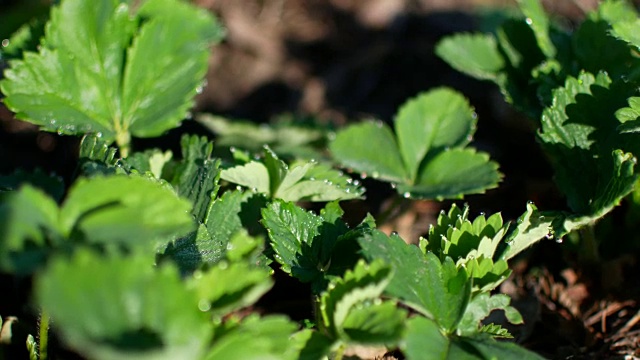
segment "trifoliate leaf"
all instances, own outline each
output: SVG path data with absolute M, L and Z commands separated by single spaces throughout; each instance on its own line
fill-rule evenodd
M 555 57 L 556 53 L 556 49 L 549 35 L 549 19 L 545 13 L 543 8 L 539 0 L 519 0 L 518 3 L 523 14 L 526 18 L 526 22 L 532 29 L 537 41 L 538 45 L 544 54 L 549 58 Z
M 220 318 L 232 312 L 252 304 L 271 288 L 273 284 L 269 271 L 254 266 L 246 262 L 240 262 L 230 263 L 222 261 L 204 272 L 196 272 L 190 280 L 189 286 L 195 290 L 199 299 L 200 310 L 207 311 Z
M 456 70 L 467 74 L 476 78 L 496 81 L 498 74 L 503 68 L 505 64 L 504 60 L 498 49 L 495 38 L 489 35 L 479 34 L 455 34 L 440 41 L 436 46 L 435 53 L 449 64 Z
M 486 334 L 482 334 L 471 337 L 447 337 L 440 332 L 436 323 L 429 319 L 422 317 L 414 317 L 408 321 L 408 329 L 403 346 L 403 352 L 409 360 L 471 360 L 504 359 L 543 360 L 543 358 L 538 355 L 512 343 L 496 341 Z
M 154 244 L 156 241 L 184 235 L 193 229 L 193 221 L 190 215 L 191 205 L 188 201 L 180 198 L 169 188 L 156 181 L 137 176 L 116 175 L 108 177 L 97 177 L 89 179 L 79 179 L 71 188 L 68 196 L 60 210 L 60 225 L 68 237 L 78 236 L 90 242 L 108 244 L 118 243 L 125 246 L 146 245 Z
M 539 136 L 543 147 L 548 153 L 555 172 L 555 178 L 559 187 L 566 196 L 571 209 L 580 216 L 600 217 L 612 209 L 625 196 L 632 190 L 638 176 L 635 167 L 636 159 L 634 155 L 640 152 L 635 134 L 620 134 L 618 127 L 621 123 L 615 118 L 616 111 L 625 106 L 625 100 L 635 91 L 631 85 L 620 81 L 612 83 L 606 75 L 601 73 L 597 77 L 587 73 L 583 73 L 577 78 L 568 77 L 565 86 L 554 91 L 554 104 L 543 111 L 542 126 Z
M 294 163 L 289 167 L 286 163 L 279 159 L 272 150 L 265 146 L 265 153 L 264 162 L 252 161 L 242 165 L 223 170 L 221 175 L 222 179 L 251 189 L 256 192 L 262 193 L 273 199 L 281 199 L 285 201 L 328 201 L 354 199 L 361 198 L 364 190 L 360 187 L 347 176 L 331 169 L 327 165 L 319 164 L 315 161 Z
M 212 326 L 206 313 L 199 311 L 197 295 L 186 289 L 182 283 L 176 268 L 170 265 L 154 268 L 147 256 L 102 257 L 85 250 L 78 250 L 71 259 L 58 258 L 36 279 L 35 290 L 39 305 L 49 314 L 63 341 L 87 357 L 95 359 L 196 359 L 202 356 L 212 334 Z
M 293 204 L 275 200 L 262 211 L 263 217 L 262 221 L 268 232 L 275 255 L 275 259 L 280 263 L 284 271 L 304 282 L 312 282 L 314 291 L 318 292 L 326 286 L 327 276 L 340 276 L 347 268 L 351 268 L 357 260 L 356 252 L 358 251 L 354 237 L 348 236 L 348 227 L 336 214 L 342 215 L 342 210 L 334 203 L 329 203 L 324 211 L 319 215 L 307 211 Z
M 395 128 L 397 135 L 400 152 L 410 179 L 416 179 L 421 163 L 427 156 L 431 157 L 447 148 L 461 147 L 468 144 L 475 129 L 476 123 L 476 117 L 468 102 L 462 95 L 448 88 L 439 88 L 428 93 L 406 101 L 399 109 L 395 119 Z
M 65 233 L 58 220 L 59 214 L 58 206 L 53 199 L 46 195 L 43 191 L 29 185 L 25 185 L 18 190 L 7 193 L 2 196 L 0 203 L 0 266 L 3 270 L 23 274 L 29 274 L 43 264 L 52 248 L 62 244 Z
M 398 309 L 393 301 L 380 302 L 379 298 L 391 278 L 391 269 L 381 261 L 376 261 L 368 265 L 362 260 L 356 264 L 354 269 L 346 272 L 343 278 L 337 279 L 329 285 L 328 290 L 320 297 L 320 311 L 324 327 L 332 337 L 347 343 L 372 344 L 386 344 L 390 345 L 399 340 L 403 329 L 403 323 L 406 317 L 406 311 Z
M 487 317 L 493 310 L 503 310 L 507 319 L 514 324 L 520 324 L 524 321 L 517 310 L 509 305 L 511 300 L 507 295 L 501 294 L 491 295 L 486 292 L 479 294 L 472 299 L 467 306 L 466 310 L 463 317 L 458 326 L 458 335 L 469 336 L 480 332 L 481 325 L 481 321 Z
M 298 354 L 304 344 L 292 336 L 297 329 L 296 325 L 283 316 L 267 316 L 262 318 L 254 314 L 242 320 L 243 321 L 220 338 L 214 338 L 214 345 L 204 357 L 204 360 L 231 359 L 244 360 L 291 360 L 298 359 Z
M 447 198 L 459 198 L 466 194 L 479 193 L 496 186 L 500 179 L 497 164 L 490 161 L 488 155 L 463 148 L 468 144 L 475 129 L 476 118 L 472 109 L 464 97 L 450 89 L 440 88 L 419 95 L 405 103 L 398 112 L 395 119 L 395 126 L 397 141 L 390 129 L 385 124 L 364 123 L 351 126 L 339 132 L 330 146 L 333 156 L 345 166 L 380 179 L 397 183 L 397 191 L 405 197 L 442 199 Z M 373 148 L 370 144 L 377 144 Z
M 90 2 L 82 0 L 65 0 L 51 10 L 51 19 L 46 28 L 46 33 L 38 53 L 24 53 L 24 59 L 11 61 L 0 88 L 5 95 L 4 103 L 21 118 L 42 126 L 46 130 L 69 134 L 100 133 L 109 141 L 116 140 L 126 157 L 131 136 L 147 137 L 156 136 L 175 126 L 183 119 L 206 72 L 209 45 L 221 39 L 222 29 L 206 11 L 175 0 L 147 0 L 134 12 L 127 2 L 116 0 L 102 0 Z
M 370 260 L 381 259 L 393 267 L 394 273 L 393 277 L 385 292 L 390 295 L 396 297 L 406 304 L 428 317 L 433 318 L 444 332 L 452 333 L 461 319 L 471 295 L 472 282 L 469 275 L 464 268 L 458 268 L 452 260 L 447 256 L 442 263 L 435 254 L 430 252 L 423 254 L 418 247 L 406 244 L 403 240 L 396 236 L 388 237 L 379 231 L 375 230 L 357 239 L 361 246 L 364 257 Z

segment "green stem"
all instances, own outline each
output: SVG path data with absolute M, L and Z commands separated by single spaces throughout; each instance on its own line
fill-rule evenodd
M 599 250 L 598 249 L 598 243 L 595 234 L 594 225 L 590 224 L 590 225 L 585 226 L 579 230 L 581 244 L 580 248 L 581 248 L 580 254 L 582 259 L 582 262 L 595 264 L 600 262 Z
M 49 323 L 49 317 L 48 313 L 43 309 L 40 314 L 39 329 L 39 355 L 38 360 L 46 360 L 47 358 L 48 337 Z
M 346 348 L 345 344 L 341 344 L 338 348 L 334 354 L 333 360 L 342 360 L 344 355 L 345 350 L 346 352 Z

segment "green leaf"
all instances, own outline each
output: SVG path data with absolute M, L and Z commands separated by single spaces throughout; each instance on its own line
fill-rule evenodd
M 4 194 L 0 203 L 0 264 L 3 270 L 23 274 L 30 274 L 44 262 L 51 248 L 61 245 L 64 238 L 64 231 L 61 227 L 58 220 L 59 213 L 57 205 L 54 200 L 47 196 L 44 192 L 29 185 L 24 185 L 20 190 Z
M 36 279 L 35 288 L 38 304 L 48 311 L 63 341 L 87 357 L 97 359 L 197 359 L 202 355 L 212 334 L 212 327 L 205 313 L 198 310 L 198 301 L 196 295 L 184 287 L 176 269 L 171 266 L 153 267 L 147 256 L 101 257 L 86 250 L 80 250 L 70 259 L 58 258 Z
M 523 323 L 523 319 L 517 310 L 509 305 L 511 300 L 507 295 L 501 294 L 491 295 L 488 293 L 481 293 L 472 299 L 469 303 L 462 319 L 458 327 L 458 334 L 465 336 L 470 336 L 479 332 L 481 327 L 481 321 L 487 317 L 493 310 L 503 310 L 510 323 L 519 324 Z
M 635 91 L 630 83 L 612 81 L 604 74 L 600 74 L 596 77 L 588 73 L 583 73 L 576 79 L 569 76 L 564 87 L 554 91 L 554 104 L 543 111 L 542 126 L 539 136 L 543 147 L 548 153 L 555 172 L 555 179 L 562 192 L 566 195 L 570 207 L 576 214 L 597 217 L 602 216 L 613 208 L 625 196 L 631 191 L 637 177 L 634 154 L 640 153 L 635 134 L 620 134 L 619 127 L 621 123 L 616 118 L 616 112 L 625 105 L 624 101 Z
M 463 268 L 457 268 L 449 256 L 441 263 L 437 256 L 429 252 L 424 254 L 415 246 L 406 244 L 397 236 L 389 237 L 378 231 L 374 231 L 357 239 L 361 246 L 363 255 L 369 260 L 380 259 L 391 265 L 394 271 L 393 277 L 385 292 L 390 295 L 398 298 L 404 303 L 418 311 L 424 315 L 434 319 L 445 333 L 452 333 L 455 329 L 463 314 L 471 295 L 472 282 L 469 275 Z
M 490 161 L 487 154 L 477 153 L 472 149 L 464 148 L 470 141 L 475 129 L 475 115 L 465 98 L 452 90 L 445 88 L 439 88 L 421 94 L 405 103 L 398 112 L 395 119 L 397 142 L 389 128 L 384 124 L 364 123 L 351 126 L 339 132 L 330 146 L 333 156 L 345 166 L 380 179 L 397 183 L 397 191 L 405 197 L 438 199 L 451 198 L 459 198 L 466 194 L 483 192 L 487 189 L 497 186 L 501 176 L 497 170 L 498 165 Z M 373 143 L 377 144 L 375 148 L 369 147 Z
M 441 200 L 446 199 L 462 198 L 465 194 L 485 193 L 485 190 L 497 187 L 502 177 L 498 170 L 498 164 L 490 160 L 487 153 L 479 153 L 470 148 L 456 148 L 443 151 L 439 153 L 422 167 L 416 181 L 412 186 L 398 185 L 397 190 L 406 197 L 436 199 Z
M 196 290 L 199 300 L 199 306 L 201 311 L 208 311 L 219 318 L 254 303 L 272 287 L 273 283 L 269 271 L 262 268 L 258 268 L 246 262 L 230 263 L 223 261 L 205 271 L 195 273 L 189 282 L 189 286 Z
M 403 352 L 409 360 L 472 360 L 505 359 L 539 360 L 544 359 L 536 354 L 511 343 L 497 341 L 486 335 L 479 335 L 472 337 L 455 337 L 449 338 L 443 335 L 433 321 L 422 317 L 414 317 L 408 321 L 408 329 L 403 346 Z
M 23 60 L 12 61 L 0 88 L 5 95 L 5 104 L 21 118 L 41 126 L 46 130 L 69 134 L 100 133 L 109 141 L 116 140 L 126 156 L 131 135 L 142 137 L 156 136 L 177 125 L 185 116 L 206 71 L 209 45 L 222 37 L 222 29 L 207 12 L 175 0 L 147 0 L 133 15 L 128 3 L 117 0 L 102 0 L 91 2 L 80 0 L 65 0 L 51 11 L 51 19 L 46 28 L 46 34 L 38 53 L 25 53 Z
M 384 344 L 389 346 L 398 342 L 402 337 L 407 314 L 405 310 L 399 309 L 395 303 L 390 301 L 386 301 L 378 304 L 376 303 L 369 305 L 357 305 L 350 310 L 341 327 L 342 331 L 346 337 L 351 342 L 359 344 Z
M 29 354 L 29 360 L 38 360 L 38 346 L 33 336 L 29 334 L 27 337 L 26 343 L 26 347 Z
M 372 344 L 382 343 L 391 345 L 400 339 L 403 329 L 403 323 L 406 317 L 406 311 L 397 308 L 394 302 L 374 302 L 379 298 L 391 277 L 391 269 L 379 260 L 368 265 L 362 260 L 356 264 L 354 269 L 346 272 L 343 278 L 338 279 L 330 284 L 328 290 L 320 297 L 320 309 L 323 325 L 331 336 L 347 343 Z
M 204 224 L 201 224 L 197 231 L 168 245 L 164 252 L 163 256 L 173 259 L 183 272 L 192 272 L 204 264 L 216 264 L 226 256 L 230 242 L 234 236 L 245 229 L 252 235 L 258 235 L 263 230 L 258 222 L 261 217 L 260 210 L 266 205 L 266 200 L 259 194 L 254 194 L 250 192 L 234 191 L 227 191 L 220 197 L 214 200 L 209 208 Z
M 352 125 L 338 132 L 335 140 L 331 142 L 330 149 L 334 157 L 347 167 L 379 179 L 394 182 L 404 182 L 408 180 L 409 175 L 403 166 L 403 161 L 393 134 L 387 125 L 379 122 L 365 122 L 358 124 Z
M 640 64 L 640 60 L 635 57 L 625 40 L 618 39 L 611 35 L 611 24 L 599 18 L 598 14 L 593 14 L 590 18 L 582 22 L 579 28 L 575 33 L 573 37 L 573 49 L 576 58 L 580 65 L 581 69 L 591 73 L 596 74 L 601 71 L 606 71 L 612 79 L 625 79 L 630 75 L 633 69 L 637 69 Z M 625 27 L 626 22 L 617 25 L 620 30 Z
M 328 166 L 314 161 L 293 163 L 290 167 L 276 156 L 271 149 L 265 147 L 265 154 L 264 163 L 255 161 L 223 170 L 221 177 L 227 181 L 251 188 L 255 192 L 263 193 L 272 198 L 281 199 L 285 201 L 328 201 L 354 199 L 361 198 L 364 190 L 348 177 L 342 173 L 332 169 Z
M 405 102 L 399 109 L 395 119 L 395 124 L 400 152 L 404 160 L 405 167 L 411 179 L 417 179 L 419 167 L 425 157 L 431 157 L 447 148 L 464 146 L 469 142 L 476 126 L 476 116 L 466 99 L 458 93 L 448 88 L 440 88 L 419 95 Z
M 526 22 L 532 29 L 536 38 L 538 45 L 544 54 L 549 58 L 555 57 L 556 53 L 556 49 L 549 35 L 549 19 L 545 13 L 543 8 L 539 0 L 519 0 L 518 2 L 522 12 L 526 18 Z
M 83 137 L 80 144 L 79 159 L 76 172 L 78 176 L 90 177 L 102 175 L 125 174 L 130 173 L 131 168 L 135 163 L 129 164 L 129 169 L 124 168 L 120 160 L 116 157 L 117 149 L 108 145 L 106 141 L 95 134 L 88 134 Z
M 329 353 L 335 342 L 336 341 L 318 331 L 314 331 L 307 329 L 300 331 L 294 335 L 294 340 L 304 344 L 300 352 L 298 359 L 301 360 L 324 360 Z
M 303 344 L 297 342 L 295 338 L 292 339 L 292 335 L 297 329 L 296 325 L 283 316 L 268 316 L 261 318 L 257 315 L 253 314 L 244 319 L 234 328 L 220 338 L 216 338 L 213 346 L 203 359 L 208 360 L 226 359 L 249 360 L 293 360 L 298 358 L 298 354 Z
M 282 156 L 307 159 L 320 159 L 324 157 L 318 147 L 325 146 L 327 130 L 322 128 L 314 122 L 310 124 L 298 122 L 295 118 L 291 121 L 285 118 L 269 124 L 258 124 L 250 121 L 234 119 L 232 120 L 209 114 L 202 114 L 196 117 L 197 121 L 216 134 L 216 145 L 220 147 L 236 147 L 253 151 L 260 151 L 264 145 L 268 145 L 278 154 Z
M 219 187 L 218 183 L 222 172 L 219 170 L 220 160 L 211 158 L 213 144 L 204 137 L 192 136 L 184 135 L 181 140 L 182 152 L 183 160 L 177 167 L 171 182 L 179 195 L 186 198 L 193 203 L 192 213 L 197 221 L 204 222 L 210 204 L 217 194 Z
M 408 321 L 408 328 L 403 347 L 403 352 L 409 360 L 441 360 L 450 358 L 448 352 L 451 350 L 455 351 L 455 348 L 450 348 L 450 340 L 444 335 L 440 331 L 437 324 L 432 320 L 422 317 L 417 316 L 412 318 Z M 473 357 L 467 356 L 458 359 L 470 359 Z
M 81 236 L 91 242 L 107 244 L 118 243 L 128 246 L 153 244 L 160 240 L 184 235 L 193 229 L 193 221 L 190 215 L 191 205 L 188 201 L 180 198 L 168 187 L 156 181 L 141 177 L 116 175 L 108 177 L 97 177 L 89 179 L 79 179 L 72 187 L 60 211 L 60 225 L 66 236 Z
M 262 211 L 263 217 L 262 222 L 267 229 L 275 255 L 275 260 L 281 264 L 282 270 L 304 282 L 312 282 L 314 291 L 318 292 L 325 287 L 328 276 L 340 276 L 348 268 L 352 267 L 356 260 L 357 247 L 347 245 L 356 243 L 354 238 L 345 235 L 349 230 L 340 218 L 342 211 L 336 203 L 329 203 L 319 216 L 308 212 L 292 203 L 287 203 L 280 201 L 274 201 Z M 339 249 L 344 253 L 337 253 Z
M 509 233 L 505 239 L 506 247 L 499 257 L 505 260 L 508 260 L 531 246 L 542 239 L 554 237 L 554 231 L 552 225 L 555 218 L 548 214 L 540 213 L 533 203 L 528 203 L 525 213 L 519 217 L 515 226 L 511 228 Z
M 504 68 L 505 64 L 504 60 L 498 49 L 494 36 L 479 34 L 455 34 L 441 40 L 436 46 L 435 53 L 450 65 L 456 70 L 476 78 L 488 80 L 497 81 L 499 72 Z

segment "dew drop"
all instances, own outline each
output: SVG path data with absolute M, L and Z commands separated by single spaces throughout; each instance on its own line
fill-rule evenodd
M 314 177 L 310 177 L 309 179 L 310 181 L 314 181 L 317 179 Z
M 231 146 L 229 149 L 231 153 L 235 153 L 237 150 L 235 147 Z
M 360 185 L 360 181 L 358 180 L 353 180 L 352 182 L 354 186 L 358 186 Z
M 201 299 L 198 304 L 198 309 L 203 312 L 209 311 L 211 308 L 211 303 L 206 299 Z
M 561 243 L 559 244 L 563 243 L 563 238 L 556 238 L 555 241 L 557 243 Z
M 397 187 L 397 183 L 391 183 L 391 187 L 392 189 L 396 189 Z
M 369 175 L 365 172 L 361 173 L 360 175 L 362 179 L 366 179 L 368 176 Z
M 476 120 L 477 118 L 478 120 L 478 115 L 474 110 L 474 113 L 473 111 L 471 115 L 472 119 Z
M 9 46 L 10 42 L 9 39 L 3 39 L 1 43 L 3 47 L 5 47 Z
M 258 191 L 259 190 L 255 187 L 254 187 L 250 190 L 254 193 L 257 193 Z
M 533 20 L 530 18 L 526 18 L 526 20 L 525 20 L 528 25 L 532 25 L 533 24 Z
M 378 128 L 382 128 L 384 124 L 381 120 L 377 120 L 376 122 L 375 120 L 375 124 Z
M 94 135 L 98 138 L 100 138 L 104 135 L 100 132 L 98 132 Z
M 391 232 L 390 235 L 393 236 L 398 236 L 398 231 L 395 231 L 395 230 Z
M 403 195 L 404 198 L 409 198 L 411 197 L 411 193 L 409 192 L 404 192 Z
M 371 174 L 372 178 L 376 179 L 380 176 L 379 172 L 374 172 Z
M 330 180 L 326 179 L 323 181 L 326 185 L 333 185 L 333 184 Z

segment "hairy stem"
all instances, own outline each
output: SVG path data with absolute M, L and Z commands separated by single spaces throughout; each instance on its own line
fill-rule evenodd
M 48 355 L 47 352 L 48 343 L 49 317 L 48 313 L 43 309 L 40 314 L 39 329 L 39 348 L 38 346 L 39 351 L 39 355 L 38 360 L 46 360 Z

